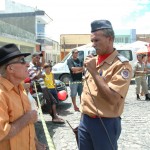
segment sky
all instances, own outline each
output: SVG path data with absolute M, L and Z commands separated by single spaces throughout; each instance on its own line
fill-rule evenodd
M 114 30 L 123 29 L 136 29 L 136 33 L 139 34 L 150 34 L 150 20 L 149 22 L 150 14 L 150 0 L 73 0 L 20 0 L 12 0 L 41 10 L 44 10 L 47 15 L 54 20 L 47 25 L 46 26 L 46 32 L 47 36 L 59 42 L 60 33 L 61 34 L 90 34 L 90 23 L 95 20 L 104 19 L 110 20 L 114 29 Z

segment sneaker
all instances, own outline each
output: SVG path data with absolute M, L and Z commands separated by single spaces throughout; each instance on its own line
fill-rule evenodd
M 150 98 L 148 97 L 145 98 L 146 101 L 150 101 Z
M 137 94 L 137 100 L 141 100 L 139 94 Z

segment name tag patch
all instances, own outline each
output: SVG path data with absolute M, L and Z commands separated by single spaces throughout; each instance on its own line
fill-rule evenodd
M 129 70 L 125 69 L 127 70 L 123 70 L 121 71 L 121 75 L 124 79 L 128 79 L 129 77 Z

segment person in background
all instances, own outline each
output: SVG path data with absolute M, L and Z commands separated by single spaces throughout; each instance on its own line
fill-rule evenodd
M 147 55 L 145 54 L 143 54 L 142 60 L 146 67 L 147 58 Z M 142 96 L 146 95 L 145 94 L 143 90 L 143 88 L 142 87 L 140 95 Z M 146 69 L 144 70 L 147 70 L 147 66 Z M 147 79 L 147 74 L 146 77 Z
M 96 49 L 97 57 L 89 56 L 85 58 L 84 65 L 87 69 L 87 72 L 85 73 L 85 77 L 81 99 L 80 112 L 81 110 L 82 115 L 78 129 L 78 136 L 79 150 L 117 150 L 117 141 L 120 135 L 121 131 L 121 119 L 120 117 L 123 111 L 125 100 L 127 94 L 131 79 L 132 75 L 132 68 L 130 64 L 128 59 L 123 56 L 118 54 L 117 50 L 113 48 L 114 38 L 114 32 L 110 21 L 106 20 L 96 20 L 91 23 L 91 38 L 92 46 Z
M 27 76 L 28 78 L 28 71 L 27 69 L 29 65 L 25 60 L 26 55 L 27 56 L 31 54 L 29 53 L 21 53 L 21 52 L 15 44 L 8 44 L 0 48 L 0 75 L 1 73 L 0 82 L 0 149 L 3 150 L 35 150 L 42 149 L 40 150 L 44 150 L 47 148 L 43 145 L 39 144 L 39 143 L 36 137 L 35 132 L 34 124 L 37 120 L 37 111 L 35 110 L 31 110 L 31 106 L 28 98 L 24 88 L 23 87 L 22 82 Z
M 76 104 L 76 94 L 77 96 L 77 93 L 80 98 L 80 100 L 81 100 L 82 86 L 82 79 L 83 69 L 84 71 L 83 66 L 83 62 L 78 59 L 78 51 L 77 49 L 73 49 L 72 52 L 72 58 L 68 59 L 67 64 L 69 68 L 71 77 L 70 87 L 71 93 L 70 91 L 70 95 L 72 99 L 72 101 L 74 108 L 75 111 L 79 111 L 79 109 Z
M 57 94 L 56 85 L 53 73 L 51 72 L 52 68 L 53 67 L 49 65 L 51 64 L 45 63 L 43 67 L 44 71 L 44 81 L 45 85 L 48 89 L 49 91 L 57 101 L 58 104 L 58 98 Z
M 147 70 L 146 65 L 143 61 L 143 59 L 147 56 L 143 54 L 137 54 L 137 61 L 134 65 L 134 72 L 135 76 L 136 90 L 137 100 L 141 100 L 140 95 L 139 97 L 140 92 L 140 88 L 142 85 L 142 90 L 145 96 L 145 100 L 148 100 L 149 102 L 150 99 L 148 95 L 148 87 L 146 82 L 146 78 Z
M 52 117 L 52 121 L 53 123 L 64 124 L 65 122 L 64 120 L 57 115 L 56 104 L 57 106 L 57 101 L 48 90 L 49 89 L 45 86 L 44 81 L 44 79 L 42 78 L 44 78 L 42 70 L 42 67 L 40 61 L 40 54 L 36 52 L 32 55 L 32 62 L 31 60 L 30 65 L 28 69 L 29 73 L 29 76 L 31 80 L 31 82 L 35 82 L 34 81 L 38 84 L 36 84 L 37 88 L 37 91 L 43 93 L 43 95 L 46 100 L 46 104 L 47 105 L 43 106 L 43 111 L 48 111 L 48 112 L 51 116 Z
M 147 61 L 146 62 L 146 66 L 148 75 L 147 76 L 148 88 L 150 91 L 150 54 L 148 54 Z

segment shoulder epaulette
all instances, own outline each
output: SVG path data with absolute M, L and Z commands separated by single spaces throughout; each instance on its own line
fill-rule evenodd
M 129 60 L 127 58 L 120 54 L 117 55 L 117 56 L 120 61 L 123 62 L 128 62 Z

